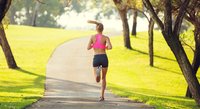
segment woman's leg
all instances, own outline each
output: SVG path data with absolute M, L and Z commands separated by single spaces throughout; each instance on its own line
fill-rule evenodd
M 103 101 L 104 99 L 104 94 L 106 87 L 106 79 L 107 69 L 109 68 L 102 68 L 102 80 L 101 93 L 101 97 L 100 101 Z
M 99 76 L 97 76 L 96 72 L 98 67 L 93 67 L 94 69 L 94 76 L 97 83 L 100 82 L 101 77 Z
M 97 75 L 97 69 L 99 65 L 100 67 L 100 59 L 99 55 L 94 55 L 93 62 L 94 75 L 95 77 L 96 82 L 100 82 L 101 77 Z M 99 74 L 99 73 L 98 72 L 98 74 Z

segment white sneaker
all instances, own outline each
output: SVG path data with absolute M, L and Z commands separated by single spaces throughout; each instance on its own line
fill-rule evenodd
M 102 67 L 100 66 L 98 66 L 96 70 L 96 82 L 100 82 L 101 76 L 101 71 Z
M 102 67 L 100 66 L 98 66 L 96 70 L 96 75 L 99 76 L 100 76 L 101 71 Z

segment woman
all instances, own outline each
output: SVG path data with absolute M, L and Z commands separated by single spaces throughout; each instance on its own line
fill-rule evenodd
M 108 68 L 108 59 L 106 54 L 106 50 L 108 50 L 112 49 L 112 47 L 109 37 L 106 36 L 102 34 L 104 28 L 102 23 L 101 23 L 94 21 L 89 20 L 88 23 L 96 24 L 96 28 L 97 34 L 92 36 L 91 37 L 89 41 L 87 49 L 90 50 L 92 47 L 94 51 L 93 65 L 94 69 L 94 74 L 96 78 L 96 82 L 99 82 L 101 77 L 100 74 L 102 69 L 102 83 L 101 92 L 101 96 L 99 101 L 104 101 L 104 93 L 106 86 L 106 75 Z

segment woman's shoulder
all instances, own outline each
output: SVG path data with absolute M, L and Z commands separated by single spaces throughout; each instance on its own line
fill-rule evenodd
M 105 35 L 102 36 L 107 40 L 109 40 L 109 37 Z
M 109 37 L 105 35 L 101 35 L 105 38 L 109 38 Z
M 91 36 L 92 39 L 96 37 L 96 34 L 92 35 Z

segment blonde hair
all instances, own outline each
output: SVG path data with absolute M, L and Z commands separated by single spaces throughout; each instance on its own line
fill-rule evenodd
M 88 20 L 88 23 L 95 24 L 96 24 L 96 29 L 98 32 L 102 32 L 104 28 L 103 24 L 96 21 L 90 20 Z

